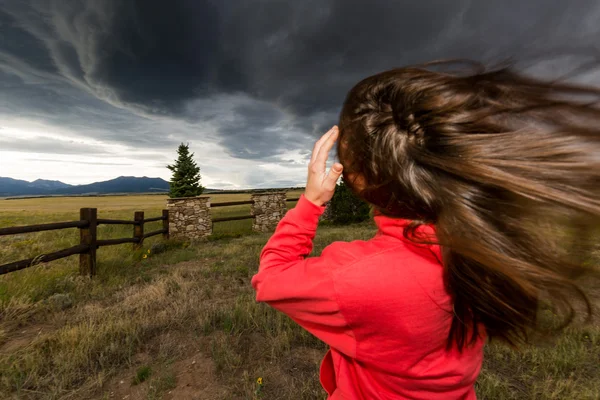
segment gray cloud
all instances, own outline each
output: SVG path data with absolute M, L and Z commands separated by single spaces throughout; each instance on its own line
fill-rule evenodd
M 277 188 L 275 187 L 285 188 L 298 186 L 299 182 L 297 180 L 288 178 L 283 178 L 276 173 L 272 172 L 261 171 L 260 174 L 253 173 L 248 175 L 245 180 L 247 183 L 249 188 Z
M 70 141 L 59 140 L 49 137 L 40 136 L 33 139 L 9 138 L 4 138 L 0 137 L 0 150 L 14 151 L 18 152 L 31 153 L 61 154 L 80 155 L 94 155 L 96 156 L 109 154 L 106 150 L 89 144 Z
M 550 50 L 595 47 L 599 37 L 600 4 L 593 0 L 562 1 L 556 0 L 487 0 L 392 2 L 385 0 L 307 0 L 302 2 L 254 0 L 181 0 L 168 3 L 157 0 L 132 1 L 0 0 L 0 116 L 40 122 L 63 128 L 76 135 L 150 151 L 174 148 L 181 140 L 221 145 L 228 157 L 286 164 L 282 153 L 307 149 L 317 135 L 336 122 L 338 110 L 348 89 L 361 78 L 384 69 L 441 58 L 466 57 L 492 62 L 512 58 L 520 62 Z M 556 67 L 545 67 L 544 73 L 555 73 Z
M 79 161 L 69 160 L 68 163 L 78 164 L 85 165 L 97 165 L 120 166 L 130 166 L 133 164 L 127 163 L 105 162 L 95 162 Z M 48 163 L 64 163 L 68 161 L 57 159 L 39 159 L 29 158 L 24 161 L 30 161 Z

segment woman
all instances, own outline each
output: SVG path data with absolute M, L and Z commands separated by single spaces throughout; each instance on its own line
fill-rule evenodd
M 584 229 L 567 232 L 575 221 L 586 221 L 587 226 L 600 226 L 600 112 L 589 98 L 600 93 L 597 89 L 535 80 L 504 69 L 464 76 L 413 67 L 383 72 L 361 81 L 348 94 L 338 124 L 315 143 L 305 192 L 294 209 L 287 213 L 261 254 L 259 273 L 252 280 L 258 299 L 283 312 L 331 347 L 321 365 L 321 382 L 331 399 L 475 399 L 474 384 L 482 366 L 484 342 L 495 337 L 516 346 L 527 339 L 527 333 L 538 328 L 539 309 L 549 308 L 560 317 L 563 327 L 574 318 L 572 303 L 580 299 L 590 313 L 589 302 L 574 280 L 592 270 L 576 260 L 589 260 L 586 254 L 572 254 L 563 243 L 584 242 Z M 371 241 L 335 242 L 318 257 L 309 257 L 319 218 L 343 170 L 346 183 L 374 208 L 378 232 Z M 327 156 L 337 139 L 339 160 L 326 174 Z

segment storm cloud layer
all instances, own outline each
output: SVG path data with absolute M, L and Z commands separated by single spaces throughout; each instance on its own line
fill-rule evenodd
M 384 69 L 441 58 L 465 57 L 485 61 L 525 58 L 551 49 L 593 48 L 600 37 L 600 4 L 593 0 L 519 0 L 454 1 L 324 0 L 283 1 L 239 0 L 182 0 L 169 2 L 154 0 L 0 0 L 0 127 L 0 151 L 58 154 L 75 154 L 86 150 L 102 159 L 103 154 L 130 149 L 154 154 L 152 166 L 165 164 L 178 142 L 191 142 L 205 173 L 216 186 L 265 186 L 302 184 L 306 155 L 315 137 L 335 122 L 346 91 L 361 78 Z M 33 145 L 13 132 L 36 131 L 37 144 Z M 261 167 L 261 174 L 249 174 L 247 169 Z

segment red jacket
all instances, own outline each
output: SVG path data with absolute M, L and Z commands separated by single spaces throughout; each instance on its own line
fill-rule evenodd
M 262 252 L 258 274 L 253 277 L 252 284 L 257 293 L 257 301 L 265 302 L 288 316 L 331 347 L 321 365 L 321 383 L 331 399 L 475 399 L 474 384 L 480 371 L 483 357 L 484 337 L 461 353 L 455 350 L 446 351 L 446 341 L 452 317 L 452 302 L 443 285 L 443 269 L 438 260 L 440 254 L 439 247 L 418 247 L 406 241 L 401 234 L 407 221 L 378 216 L 374 217 L 379 229 L 375 237 L 369 241 L 337 242 L 327 247 L 319 257 L 306 258 L 311 252 L 319 217 L 324 210 L 302 197 L 296 207 L 287 213 Z M 434 233 L 433 228 L 423 227 L 429 233 Z

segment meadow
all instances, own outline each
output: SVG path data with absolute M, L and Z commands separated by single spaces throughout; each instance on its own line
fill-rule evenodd
M 160 237 L 149 239 L 142 250 L 133 251 L 131 245 L 102 248 L 98 251 L 98 275 L 92 279 L 78 276 L 77 257 L 57 261 L 0 277 L 0 399 L 324 399 L 318 379 L 318 366 L 327 347 L 297 326 L 286 317 L 255 301 L 250 281 L 258 266 L 259 254 L 269 235 L 251 233 L 251 220 L 216 223 L 212 238 L 195 243 L 167 242 L 165 248 L 153 246 L 163 241 Z M 600 321 L 596 319 L 588 323 L 578 322 L 554 339 L 541 340 L 517 351 L 497 342 L 487 346 L 484 368 L 477 385 L 479 399 L 600 399 Z M 0 201 L 0 227 L 78 219 L 79 207 L 97 207 L 99 217 L 131 220 L 135 211 L 144 210 L 147 217 L 158 216 L 166 204 L 163 196 L 120 196 L 91 198 L 55 198 Z M 77 229 L 0 238 L 0 264 L 71 246 L 79 239 Z M 326 245 L 336 240 L 368 239 L 376 231 L 371 222 L 344 227 L 324 225 L 319 228 L 314 252 L 317 256 Z M 131 226 L 101 226 L 98 238 L 131 236 Z M 249 205 L 213 209 L 213 217 L 245 215 L 249 212 Z M 247 194 L 223 195 L 212 195 L 212 202 L 249 199 Z M 583 283 L 593 296 L 596 307 L 600 304 L 597 283 Z

